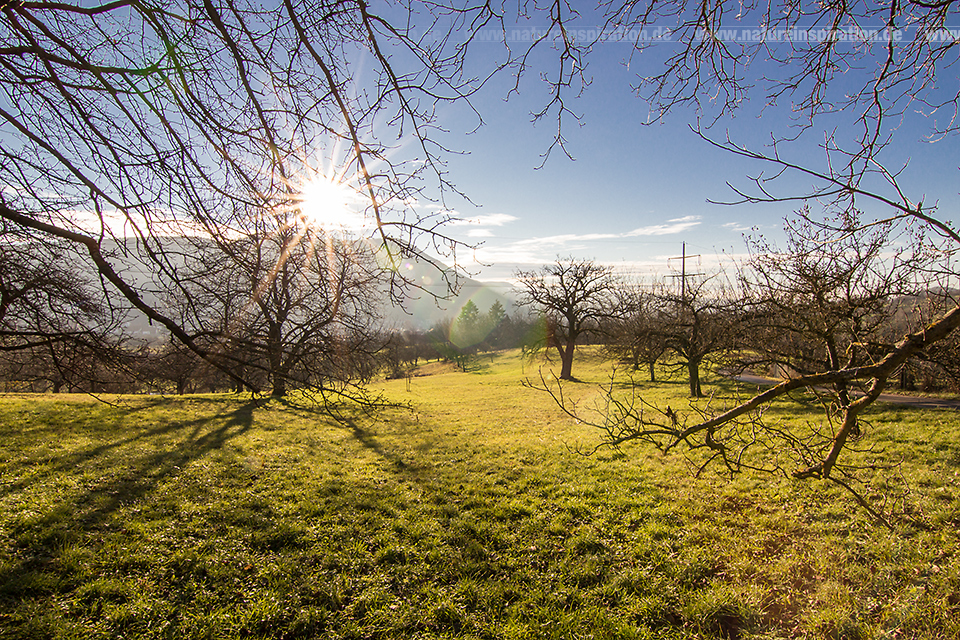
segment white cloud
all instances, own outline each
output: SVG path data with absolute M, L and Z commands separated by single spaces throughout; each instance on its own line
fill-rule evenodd
M 484 244 L 477 248 L 473 257 L 475 261 L 471 266 L 483 272 L 486 279 L 511 280 L 513 272 L 518 268 L 524 269 L 535 268 L 554 261 L 558 255 L 569 253 L 581 253 L 591 250 L 591 242 L 625 240 L 629 242 L 644 236 L 663 236 L 685 232 L 702 224 L 701 216 L 692 215 L 665 220 L 662 224 L 652 225 L 618 233 L 575 233 L 520 239 L 502 243 Z M 658 258 L 646 261 L 623 261 L 609 264 L 617 270 L 641 278 L 649 274 L 661 273 L 669 270 L 666 258 Z M 485 229 L 474 229 L 469 236 L 493 238 L 494 234 Z M 494 214 L 486 219 L 494 221 L 511 221 L 517 219 L 503 214 Z M 480 217 L 471 221 L 478 225 Z M 458 224 L 469 224 L 466 220 Z
M 612 240 L 626 238 L 634 238 L 640 236 L 656 236 L 680 233 L 702 224 L 700 216 L 687 216 L 681 218 L 669 219 L 666 223 L 639 228 L 623 233 L 562 234 L 553 236 L 536 237 L 518 241 L 513 244 L 519 246 L 548 246 L 567 245 L 600 240 Z
M 687 216 L 668 220 L 667 223 L 637 228 L 623 235 L 625 237 L 650 236 L 670 235 L 684 232 L 701 224 L 700 220 L 700 216 Z
M 498 246 L 482 245 L 473 252 L 473 263 L 470 267 L 478 267 L 490 272 L 490 267 L 496 266 L 510 274 L 517 267 L 526 267 L 543 264 L 552 260 L 554 256 L 548 252 L 540 253 L 536 249 L 516 243 Z
M 528 245 L 532 246 L 541 245 L 564 245 L 577 242 L 613 239 L 624 237 L 628 234 L 564 234 L 555 236 L 539 237 L 517 241 L 515 245 Z
M 517 216 L 501 213 L 481 215 L 453 220 L 450 224 L 460 226 L 465 225 L 490 226 L 503 226 L 508 223 L 518 220 Z

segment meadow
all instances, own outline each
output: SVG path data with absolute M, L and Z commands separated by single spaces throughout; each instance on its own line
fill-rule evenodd
M 0 638 L 960 638 L 960 411 L 879 406 L 871 411 L 868 438 L 902 463 L 897 478 L 909 504 L 892 531 L 878 525 L 844 493 L 827 483 L 749 474 L 732 478 L 710 473 L 695 477 L 681 452 L 666 455 L 638 444 L 585 456 L 576 449 L 597 444 L 599 434 L 560 412 L 548 395 L 521 384 L 541 366 L 508 351 L 482 360 L 469 374 L 432 362 L 410 380 L 379 381 L 373 386 L 399 405 L 371 416 L 345 408 L 342 421 L 333 420 L 302 399 L 257 399 L 239 395 L 145 396 L 0 395 Z M 588 350 L 575 363 L 574 393 L 588 399 L 607 376 L 610 365 Z M 687 385 L 681 380 L 640 385 L 644 396 L 683 406 Z M 800 402 L 777 408 L 786 421 L 811 419 L 811 408 Z M 711 390 L 733 394 L 732 383 L 708 379 Z

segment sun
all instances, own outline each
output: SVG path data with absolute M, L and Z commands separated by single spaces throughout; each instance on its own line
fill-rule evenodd
M 297 206 L 301 215 L 308 224 L 331 231 L 359 231 L 369 226 L 358 206 L 359 197 L 345 185 L 319 173 L 302 182 L 298 189 Z

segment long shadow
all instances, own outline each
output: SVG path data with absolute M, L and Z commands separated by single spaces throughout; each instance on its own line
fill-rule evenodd
M 83 449 L 72 451 L 64 455 L 48 458 L 43 461 L 46 471 L 40 476 L 36 474 L 17 482 L 9 482 L 0 487 L 0 496 L 15 493 L 34 483 L 39 477 L 55 475 L 75 469 L 86 462 L 91 461 L 106 454 L 112 450 L 117 450 L 140 441 L 145 441 L 191 429 L 191 433 L 186 437 L 187 441 L 197 439 L 204 426 L 222 417 L 224 412 L 214 416 L 187 421 L 173 421 L 143 430 L 138 430 L 133 434 Z M 228 424 L 234 424 L 237 416 L 246 414 L 248 421 L 252 422 L 252 411 L 258 404 L 252 399 L 236 410 L 229 412 Z M 154 408 L 158 403 L 153 403 L 149 406 L 131 407 L 124 415 L 129 415 L 147 408 Z M 49 437 L 54 438 L 59 437 L 56 427 L 51 427 Z M 36 460 L 24 460 L 21 469 L 36 463 Z M 11 472 L 15 473 L 19 470 L 9 466 Z M 198 440 L 207 439 L 208 435 Z
M 417 474 L 424 469 L 413 456 L 405 458 L 401 454 L 384 447 L 374 431 L 365 425 L 375 424 L 383 420 L 383 410 L 411 410 L 411 418 L 405 419 L 394 416 L 390 419 L 394 426 L 402 424 L 413 426 L 415 422 L 412 409 L 404 403 L 381 400 L 368 405 L 345 403 L 340 404 L 318 402 L 314 404 L 296 402 L 287 397 L 282 397 L 270 400 L 283 406 L 285 411 L 301 417 L 313 419 L 320 417 L 337 424 L 340 428 L 348 430 L 352 436 L 360 445 L 374 454 L 386 463 L 385 467 L 397 473 Z
M 320 417 L 333 421 L 342 428 L 349 429 L 352 435 L 361 445 L 398 469 L 406 469 L 411 466 L 394 452 L 386 450 L 376 438 L 374 433 L 360 423 L 376 421 L 382 410 L 389 408 L 404 408 L 401 404 L 386 402 L 369 406 L 336 406 L 331 403 L 318 402 L 305 404 L 294 401 L 287 397 L 280 397 L 270 400 L 284 407 L 284 411 L 301 417 L 313 419 Z
M 411 464 L 407 462 L 398 454 L 392 451 L 385 449 L 372 432 L 366 429 L 354 420 L 348 419 L 344 425 L 351 429 L 353 437 L 365 448 L 374 453 L 385 461 L 389 463 L 398 470 L 406 470 L 411 468 Z
M 313 419 L 319 416 L 335 422 L 342 428 L 349 429 L 352 435 L 361 445 L 392 465 L 398 470 L 407 470 L 414 466 L 396 453 L 385 449 L 377 439 L 375 433 L 362 425 L 363 422 L 375 422 L 381 416 L 380 412 L 386 409 L 403 409 L 406 405 L 385 401 L 368 406 L 360 405 L 351 406 L 320 402 L 306 405 L 295 402 L 285 396 L 271 400 L 283 406 L 285 411 L 304 417 Z
M 228 441 L 246 433 L 252 427 L 255 402 L 250 401 L 233 410 L 221 412 L 212 416 L 166 424 L 58 458 L 42 475 L 47 478 L 61 474 L 75 473 L 86 466 L 93 467 L 111 451 L 143 443 L 138 450 L 148 453 L 130 458 L 135 462 L 122 473 L 107 473 L 97 482 L 56 505 L 21 530 L 11 532 L 11 542 L 16 551 L 0 575 L 0 602 L 13 596 L 15 600 L 21 596 L 23 576 L 33 571 L 56 571 L 57 559 L 67 541 L 78 538 L 78 533 L 98 531 L 122 505 L 144 499 L 163 482 L 174 475 L 185 465 L 223 447 Z M 152 439 L 172 433 L 182 433 L 183 437 L 166 443 L 161 447 L 151 451 Z M 29 483 L 43 482 L 35 475 Z M 16 487 L 5 487 L 5 492 L 16 491 Z

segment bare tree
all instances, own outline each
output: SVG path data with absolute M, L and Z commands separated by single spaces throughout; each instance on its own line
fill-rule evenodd
M 0 333 L 3 351 L 27 349 L 51 343 L 80 338 L 88 326 L 99 324 L 109 315 L 88 281 L 70 267 L 71 248 L 61 243 L 45 243 L 30 234 L 19 233 L 5 225 L 0 231 Z
M 650 382 L 657 382 L 656 366 L 667 351 L 667 346 L 663 336 L 664 311 L 661 299 L 637 285 L 636 287 L 623 287 L 622 293 L 623 305 L 623 315 L 608 324 L 605 348 L 606 353 L 631 367 L 632 371 L 638 371 L 642 363 L 647 369 Z
M 735 327 L 739 324 L 742 301 L 727 284 L 719 285 L 720 273 L 709 277 L 688 276 L 678 292 L 672 283 L 658 281 L 644 289 L 625 290 L 621 293 L 626 300 L 624 313 L 612 323 L 608 332 L 606 351 L 624 362 L 630 363 L 634 372 L 645 364 L 651 382 L 655 382 L 657 364 L 679 371 L 687 378 L 690 397 L 702 398 L 701 367 L 711 359 L 719 360 L 738 349 Z
M 138 370 L 140 376 L 151 388 L 162 392 L 166 390 L 171 382 L 178 395 L 194 392 L 202 376 L 203 367 L 206 363 L 178 341 L 170 340 L 160 347 L 154 346 L 142 354 L 142 361 Z
M 955 331 L 944 339 L 918 353 L 901 367 L 897 381 L 899 388 L 910 391 L 919 389 L 923 391 L 960 390 L 960 331 Z M 922 326 L 931 319 L 942 315 L 944 310 L 956 305 L 958 291 L 945 282 L 938 288 L 932 287 L 916 296 L 906 296 L 896 300 L 887 310 L 881 336 L 887 342 L 892 342 L 912 327 Z
M 678 358 L 675 364 L 686 371 L 690 396 L 697 399 L 704 396 L 701 383 L 701 368 L 711 358 L 734 351 L 739 345 L 737 327 L 742 301 L 728 287 L 718 284 L 719 274 L 710 277 L 689 277 L 679 293 L 672 288 L 661 284 L 653 294 L 659 299 L 660 318 L 653 329 L 661 343 Z
M 0 368 L 7 379 L 44 386 L 56 392 L 64 389 L 72 391 L 94 391 L 117 386 L 130 379 L 128 341 L 123 329 L 125 309 L 103 295 L 88 275 L 77 271 L 70 262 L 74 252 L 67 243 L 47 241 L 4 223 L 0 228 Z
M 217 244 L 199 239 L 194 243 L 196 256 L 186 262 L 184 281 L 189 283 L 190 298 L 205 303 L 183 320 L 198 335 L 209 336 L 226 347 L 218 356 L 226 367 L 244 366 L 265 375 L 273 396 L 285 396 L 290 386 L 329 390 L 362 378 L 359 360 L 370 357 L 379 348 L 378 315 L 386 279 L 367 243 L 307 224 L 287 211 L 274 212 L 252 212 L 234 238 Z
M 782 249 L 761 238 L 752 238 L 749 242 L 752 257 L 741 272 L 741 280 L 752 309 L 745 324 L 753 329 L 751 361 L 767 366 L 776 374 L 803 375 L 852 367 L 870 360 L 888 344 L 885 336 L 891 312 L 900 300 L 916 297 L 931 289 L 930 271 L 936 267 L 931 255 L 915 244 L 904 244 L 891 235 L 891 224 L 877 225 L 858 234 L 833 238 L 805 212 L 786 222 L 787 245 Z M 840 404 L 845 407 L 851 401 L 846 381 L 840 380 L 833 385 Z M 913 315 L 913 321 L 902 325 L 900 329 L 916 330 L 919 316 Z M 851 226 L 861 226 L 857 221 L 861 216 L 855 212 L 850 221 Z
M 429 261 L 438 253 L 456 264 L 456 244 L 438 228 L 448 216 L 421 216 L 409 203 L 454 189 L 446 175 L 434 108 L 440 103 L 467 100 L 486 80 L 464 73 L 464 59 L 472 39 L 443 37 L 461 29 L 481 27 L 499 19 L 487 5 L 420 13 L 413 7 L 385 16 L 363 1 L 340 5 L 290 0 L 268 10 L 256 3 L 189 0 L 173 3 L 119 1 L 100 4 L 6 2 L 0 10 L 0 89 L 4 100 L 0 112 L 0 217 L 9 225 L 77 245 L 105 284 L 199 355 L 220 366 L 240 384 L 257 387 L 218 357 L 229 345 L 199 337 L 154 302 L 159 299 L 190 296 L 164 238 L 202 235 L 227 242 L 245 211 L 302 207 L 307 183 L 317 179 L 343 183 L 366 200 L 361 212 L 370 223 L 366 235 L 389 264 L 411 255 Z M 387 269 L 393 299 L 414 283 L 405 281 L 401 270 Z M 368 72 L 359 75 L 352 61 L 360 51 L 367 52 Z M 398 138 L 404 147 L 417 149 L 404 160 L 390 147 Z M 122 250 L 113 256 L 105 248 L 112 238 Z M 387 121 L 388 143 L 379 132 Z
M 956 34 L 942 28 L 958 13 L 955 0 L 941 2 L 800 4 L 780 1 L 757 5 L 721 0 L 694 3 L 674 0 L 626 1 L 603 4 L 599 13 L 608 32 L 637 34 L 633 50 L 662 65 L 644 68 L 636 84 L 652 111 L 646 121 L 655 122 L 681 107 L 696 110 L 700 120 L 692 127 L 707 143 L 762 166 L 749 188 L 734 187 L 735 196 L 724 204 L 794 202 L 826 209 L 828 217 L 814 222 L 822 249 L 847 241 L 868 248 L 872 229 L 883 224 L 913 236 L 917 245 L 943 259 L 960 250 L 960 232 L 937 212 L 936 198 L 908 194 L 902 178 L 905 166 L 896 164 L 894 139 L 904 122 L 926 117 L 933 143 L 956 134 L 960 90 L 955 82 L 936 82 L 937 77 L 954 77 Z M 706 453 L 704 464 L 720 459 L 730 470 L 752 467 L 828 479 L 850 489 L 861 504 L 871 508 L 852 484 L 858 470 L 841 464 L 841 454 L 859 431 L 859 416 L 877 399 L 891 377 L 909 360 L 934 351 L 960 327 L 960 311 L 955 296 L 939 315 L 927 318 L 924 326 L 870 349 L 870 357 L 810 369 L 732 407 L 696 407 L 684 416 L 611 395 L 608 415 L 596 424 L 613 447 L 630 440 L 645 440 L 667 449 L 683 445 Z M 566 35 L 579 15 L 569 3 L 559 3 L 550 13 L 554 33 L 559 33 L 560 64 L 555 75 L 545 75 L 553 99 L 537 117 L 556 117 L 558 133 L 555 143 L 563 147 L 562 122 L 575 116 L 565 100 L 589 85 L 587 71 L 591 43 L 578 43 Z M 764 407 L 798 389 L 841 388 L 856 382 L 863 387 L 862 395 L 841 399 L 809 441 L 804 434 L 780 430 L 763 420 Z M 712 129 L 722 118 L 750 103 L 762 103 L 772 112 L 785 103 L 795 121 L 771 133 L 769 147 L 750 148 Z M 822 164 L 791 158 L 794 143 L 818 137 L 824 154 Z M 672 49 L 658 56 L 656 39 L 647 34 L 668 27 Z M 781 177 L 801 178 L 813 188 L 801 193 Z M 755 23 L 757 37 L 742 37 L 741 25 Z M 946 267 L 940 275 L 957 275 Z M 870 217 L 856 214 L 870 209 Z
M 516 277 L 519 283 L 520 305 L 534 306 L 543 311 L 547 329 L 546 347 L 556 349 L 561 360 L 560 380 L 573 380 L 572 367 L 577 341 L 583 336 L 598 329 L 602 320 L 614 317 L 619 313 L 618 283 L 610 268 L 598 264 L 593 261 L 570 258 L 558 258 L 554 264 L 547 265 L 536 271 L 516 271 Z

